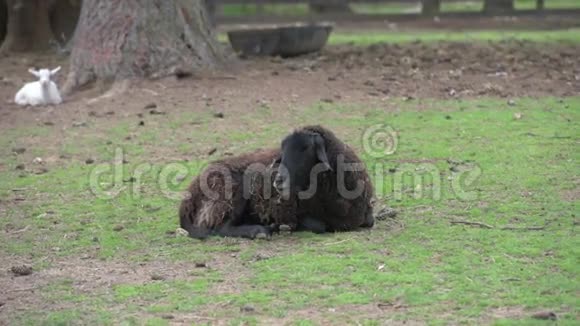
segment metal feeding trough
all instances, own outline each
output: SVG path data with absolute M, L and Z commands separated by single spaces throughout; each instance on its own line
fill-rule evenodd
M 301 24 L 278 26 L 272 26 L 256 28 L 245 28 L 229 31 L 228 36 L 230 42 L 235 51 L 241 54 L 249 56 L 272 56 L 279 55 L 283 57 L 291 57 L 318 51 L 324 47 L 333 28 L 332 24 L 324 23 L 316 24 Z

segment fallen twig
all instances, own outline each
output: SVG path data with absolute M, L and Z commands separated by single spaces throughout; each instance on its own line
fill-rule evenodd
M 18 234 L 24 232 L 29 229 L 30 225 L 28 225 L 23 228 L 9 233 L 12 234 Z
M 499 228 L 502 230 L 544 230 L 545 228 L 545 226 L 538 226 L 522 227 L 508 226 L 507 226 Z
M 33 291 L 38 289 L 38 287 L 29 287 L 25 288 L 11 289 L 8 290 L 8 292 L 18 292 Z
M 353 239 L 351 238 L 347 238 L 349 239 L 345 239 L 340 241 L 328 243 L 325 243 L 324 246 L 326 246 L 338 244 L 351 240 Z
M 456 220 L 452 220 L 451 223 L 452 224 L 462 224 L 474 226 L 478 226 L 482 228 L 491 229 L 495 228 L 494 227 L 490 225 L 484 223 L 471 221 Z
M 509 230 L 526 230 L 530 231 L 543 230 L 545 229 L 546 225 L 542 226 L 535 226 L 523 227 L 511 226 L 495 227 L 491 225 L 480 222 L 475 221 L 453 220 L 449 223 L 454 224 L 462 224 L 467 225 L 476 226 L 487 229 Z

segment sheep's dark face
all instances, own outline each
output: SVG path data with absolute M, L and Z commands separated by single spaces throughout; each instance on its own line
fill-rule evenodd
M 310 186 L 311 176 L 315 177 L 317 173 L 324 171 L 331 170 L 328 160 L 325 147 L 324 140 L 319 134 L 307 132 L 294 132 L 283 140 L 281 146 L 281 156 L 277 176 L 274 182 L 274 186 L 279 193 L 294 193 L 306 190 Z M 312 180 L 317 180 L 313 177 Z

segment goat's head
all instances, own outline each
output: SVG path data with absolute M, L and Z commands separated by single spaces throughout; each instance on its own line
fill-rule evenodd
M 332 170 L 327 157 L 325 142 L 322 136 L 317 133 L 306 131 L 296 131 L 284 139 L 281 144 L 281 152 L 280 163 L 274 185 L 277 191 L 281 193 L 290 191 L 292 193 L 305 190 L 309 187 L 311 175 L 325 171 Z
M 43 87 L 47 87 L 51 79 L 51 77 L 55 75 L 61 68 L 60 66 L 52 70 L 46 69 L 35 70 L 31 68 L 29 70 L 30 73 L 34 75 L 38 78 L 40 83 Z

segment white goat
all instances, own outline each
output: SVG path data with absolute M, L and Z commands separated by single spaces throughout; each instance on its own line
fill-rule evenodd
M 52 105 L 60 104 L 62 101 L 57 85 L 51 79 L 61 68 L 60 66 L 52 70 L 46 69 L 35 70 L 31 68 L 28 71 L 40 79 L 38 81 L 27 83 L 19 90 L 15 96 L 15 103 L 19 105 L 29 105 L 33 106 L 40 105 Z

